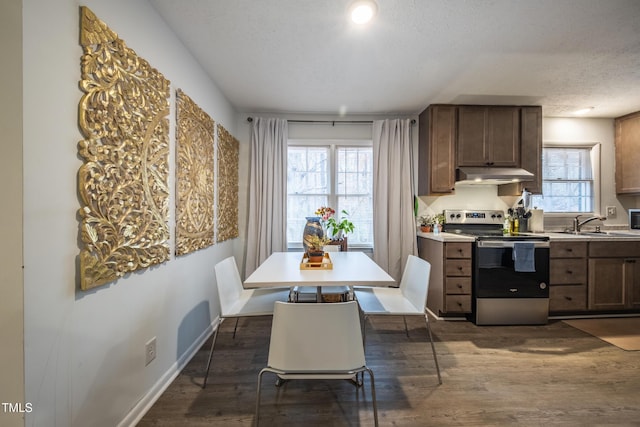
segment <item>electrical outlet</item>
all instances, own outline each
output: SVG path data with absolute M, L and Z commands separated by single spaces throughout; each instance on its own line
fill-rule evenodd
M 156 337 L 153 337 L 152 339 L 148 341 L 145 345 L 145 366 L 146 366 L 153 361 L 156 357 Z
M 606 216 L 609 217 L 615 217 L 616 215 L 616 207 L 614 206 L 607 206 L 606 209 Z

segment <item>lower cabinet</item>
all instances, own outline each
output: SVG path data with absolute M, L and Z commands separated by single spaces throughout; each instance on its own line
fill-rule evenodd
M 431 263 L 431 273 L 427 303 L 427 307 L 435 314 L 441 316 L 458 316 L 464 314 L 471 313 L 472 253 L 472 244 L 468 242 L 442 242 L 426 238 L 418 237 L 418 246 L 419 256 Z
M 552 316 L 575 315 L 598 313 L 640 312 L 640 241 L 591 241 L 552 241 L 550 247 L 550 282 L 549 311 Z M 418 237 L 419 256 L 431 263 L 431 273 L 427 306 L 434 314 L 444 317 L 454 317 L 471 313 L 472 293 L 472 242 L 444 242 Z
M 587 310 L 587 242 L 551 242 L 550 249 L 550 278 L 549 301 L 549 313 L 554 314 L 583 311 Z
M 640 242 L 589 242 L 588 278 L 588 309 L 595 311 L 607 310 L 611 311 L 640 309 Z
M 589 262 L 589 310 L 624 310 L 636 308 L 640 308 L 640 258 L 591 258 Z

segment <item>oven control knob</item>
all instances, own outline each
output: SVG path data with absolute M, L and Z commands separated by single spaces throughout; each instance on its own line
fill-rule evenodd
M 547 285 L 545 282 L 543 282 L 539 284 L 540 289 L 544 289 L 542 290 L 546 289 Z

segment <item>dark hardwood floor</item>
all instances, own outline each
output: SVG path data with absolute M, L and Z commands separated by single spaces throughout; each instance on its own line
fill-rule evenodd
M 640 426 L 640 351 L 624 351 L 559 321 L 552 321 L 546 326 L 504 326 L 480 327 L 464 321 L 431 321 L 444 384 L 439 386 L 424 323 L 418 318 L 407 318 L 411 337 L 404 335 L 402 318 L 370 318 L 367 324 L 367 364 L 374 370 L 381 426 L 499 426 L 506 425 L 529 426 Z M 240 319 L 237 337 L 232 340 L 233 320 L 223 323 L 214 355 L 207 389 L 201 389 L 210 340 L 204 346 L 140 422 L 138 426 L 251 426 L 254 422 L 257 376 L 267 359 L 271 317 Z M 373 426 L 370 385 L 366 374 L 364 391 L 345 381 L 292 381 L 276 389 L 272 375 L 265 374 L 262 391 L 261 426 Z

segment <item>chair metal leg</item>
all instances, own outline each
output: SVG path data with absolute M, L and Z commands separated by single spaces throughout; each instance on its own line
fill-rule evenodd
M 407 338 L 409 338 L 409 334 L 407 325 L 406 316 L 403 316 L 404 325 L 405 329 L 405 331 Z
M 368 368 L 366 368 L 367 372 L 369 373 L 371 385 L 372 399 L 373 408 L 374 414 L 374 426 L 378 427 L 378 417 L 377 400 L 376 396 L 375 387 L 374 376 L 372 370 Z M 364 371 L 362 374 L 364 380 Z
M 206 388 L 207 381 L 208 377 L 213 354 L 216 341 L 219 329 L 220 329 L 221 323 L 221 321 L 216 328 L 212 341 L 211 349 L 210 350 L 207 364 L 206 371 L 202 388 Z
M 362 330 L 363 342 L 363 346 L 366 352 L 366 328 L 367 316 L 363 314 L 362 319 Z
M 425 315 L 425 319 L 432 351 L 436 367 L 438 376 L 439 384 L 442 384 L 442 381 L 438 362 L 434 343 L 433 338 L 430 327 L 430 323 L 428 319 L 428 315 L 426 313 Z
M 239 320 L 239 317 L 236 317 L 236 320 L 233 333 L 233 339 L 235 339 L 236 333 L 237 328 Z
M 258 427 L 259 423 L 260 399 L 261 401 L 261 388 L 262 376 L 265 371 L 263 368 L 258 375 L 257 392 L 256 402 L 255 415 L 255 426 Z

